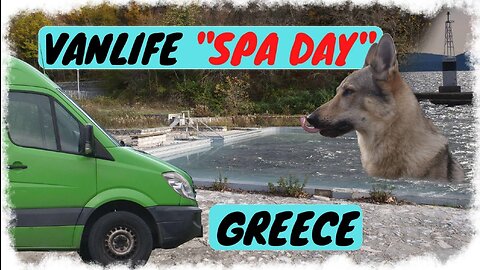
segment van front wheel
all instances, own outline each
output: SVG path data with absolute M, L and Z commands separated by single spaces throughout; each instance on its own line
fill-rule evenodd
M 103 265 L 108 265 L 114 263 L 126 263 L 132 266 L 142 265 L 146 263 L 151 253 L 153 245 L 152 234 L 149 227 L 142 218 L 129 212 L 123 211 L 115 211 L 107 214 L 98 219 L 92 226 L 88 239 L 88 250 L 93 261 Z

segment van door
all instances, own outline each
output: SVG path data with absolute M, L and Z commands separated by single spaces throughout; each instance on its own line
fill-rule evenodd
M 80 151 L 80 139 L 81 123 L 51 96 L 29 92 L 9 91 L 9 98 L 7 122 L 8 137 L 7 154 L 8 174 L 10 182 L 10 188 L 9 192 L 11 204 L 16 214 L 15 226 L 13 230 L 16 247 L 20 249 L 29 249 L 68 248 L 72 246 L 72 239 L 76 221 L 84 206 L 96 193 L 96 159 L 82 155 Z

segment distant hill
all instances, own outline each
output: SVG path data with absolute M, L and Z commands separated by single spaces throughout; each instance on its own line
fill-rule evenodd
M 408 55 L 400 64 L 400 71 L 442 71 L 442 63 L 443 55 L 426 53 L 413 53 Z M 469 59 L 465 52 L 456 56 L 457 64 L 457 71 L 473 70 L 473 67 L 469 67 Z

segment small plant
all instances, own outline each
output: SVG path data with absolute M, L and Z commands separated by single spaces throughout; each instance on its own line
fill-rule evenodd
M 276 184 L 269 182 L 268 185 L 269 192 L 276 195 L 291 197 L 301 198 L 305 198 L 311 196 L 304 191 L 305 186 L 307 182 L 307 177 L 301 184 L 299 179 L 294 176 L 290 175 L 287 177 L 280 177 Z
M 222 192 L 228 190 L 228 178 L 222 176 L 221 172 L 219 172 L 219 176 L 217 180 L 216 178 L 214 182 L 212 185 L 212 190 L 216 191 L 220 191 Z
M 378 185 L 373 185 L 372 188 L 369 193 L 370 197 L 371 200 L 378 203 L 392 203 L 396 202 L 396 197 L 392 194 L 392 190 L 395 188 L 393 186 L 385 184 L 376 184 Z

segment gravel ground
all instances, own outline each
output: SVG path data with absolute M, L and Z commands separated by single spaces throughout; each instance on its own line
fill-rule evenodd
M 309 199 L 300 199 L 259 194 L 249 194 L 198 190 L 197 199 L 203 211 L 202 220 L 204 227 L 204 237 L 195 239 L 186 243 L 175 249 L 167 250 L 154 249 L 148 264 L 161 265 L 173 265 L 183 263 L 221 263 L 227 266 L 239 263 L 261 263 L 272 262 L 279 263 L 322 262 L 330 255 L 347 253 L 355 262 L 393 262 L 417 255 L 432 254 L 442 261 L 446 261 L 450 256 L 455 254 L 463 247 L 469 243 L 474 231 L 469 219 L 468 210 L 447 207 L 412 205 L 381 205 L 366 203 L 358 203 L 363 210 L 364 241 L 361 250 L 345 252 L 317 251 L 216 251 L 211 249 L 208 244 L 208 216 L 210 207 L 215 204 L 323 204 L 327 203 L 338 204 L 352 203 L 352 202 L 321 197 L 316 197 Z M 67 256 L 78 259 L 76 252 L 51 253 L 41 252 L 17 252 L 23 262 L 36 263 L 49 254 L 57 256 Z

